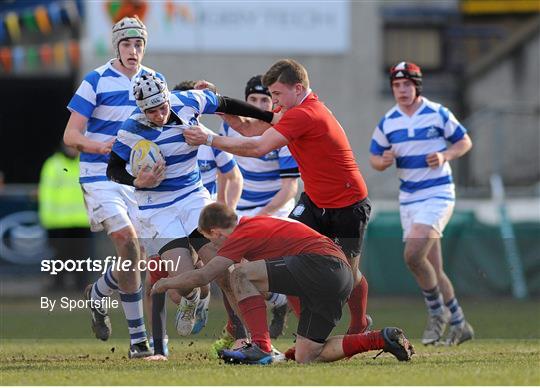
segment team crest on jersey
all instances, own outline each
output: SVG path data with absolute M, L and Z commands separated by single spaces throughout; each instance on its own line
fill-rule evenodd
M 210 171 L 212 167 L 211 166 L 209 162 L 205 160 L 201 160 L 203 161 L 199 161 L 199 168 L 201 172 L 205 172 Z
M 439 133 L 436 128 L 432 126 L 432 127 L 429 128 L 426 134 L 427 139 L 428 138 L 431 138 L 438 137 Z
M 263 158 L 266 160 L 274 160 L 278 159 L 278 151 L 276 150 L 274 150 L 266 154 Z

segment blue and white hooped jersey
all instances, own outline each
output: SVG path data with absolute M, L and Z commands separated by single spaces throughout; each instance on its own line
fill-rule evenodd
M 397 104 L 385 114 L 374 131 L 369 152 L 375 155 L 382 155 L 385 150 L 392 149 L 396 156 L 396 165 L 399 178 L 401 182 L 399 200 L 401 205 L 422 201 L 433 197 L 455 201 L 455 192 L 451 168 L 448 162 L 436 169 L 429 168 L 425 158 L 430 153 L 446 151 L 446 142 L 455 143 L 462 139 L 467 131 L 447 108 L 422 96 L 422 106 L 410 117 L 402 113 Z
M 135 189 L 135 195 L 140 210 L 159 209 L 169 206 L 185 198 L 195 191 L 204 190 L 197 161 L 198 146 L 188 146 L 183 135 L 184 129 L 192 125 L 198 124 L 198 118 L 200 114 L 213 114 L 218 107 L 218 98 L 214 93 L 208 90 L 175 92 L 171 92 L 171 109 L 177 118 L 172 114 L 168 124 L 161 127 L 156 127 L 147 120 L 145 115 L 137 108 L 133 114 L 122 126 L 112 150 L 127 162 L 129 160 L 132 148 L 139 141 L 143 139 L 149 140 L 158 145 L 166 163 L 165 179 L 155 188 Z M 179 117 L 181 121 L 175 120 Z
M 241 156 L 235 155 L 234 157 L 242 174 L 244 180 L 244 184 L 240 199 L 236 209 L 241 210 L 246 210 L 267 205 L 280 189 L 282 178 L 299 178 L 298 166 L 286 145 L 258 158 Z M 242 137 L 242 135 L 224 123 L 220 134 L 231 137 Z
M 217 194 L 217 170 L 224 174 L 232 170 L 237 165 L 232 154 L 205 145 L 201 145 L 198 150 L 197 157 L 198 164 L 204 187 L 213 195 Z
M 137 106 L 132 92 L 133 82 L 139 77 L 145 74 L 155 74 L 160 78 L 164 80 L 162 75 L 149 68 L 142 66 L 139 72 L 130 79 L 112 66 L 112 60 L 87 74 L 67 106 L 70 111 L 79 113 L 88 119 L 85 136 L 93 141 L 108 142 L 116 136 L 123 122 L 128 119 Z M 109 155 L 96 154 L 81 152 L 80 157 L 80 183 L 87 183 L 103 181 L 107 181 L 106 171 Z

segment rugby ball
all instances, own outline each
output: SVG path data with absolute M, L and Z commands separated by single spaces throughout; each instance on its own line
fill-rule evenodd
M 130 158 L 130 163 L 132 175 L 136 177 L 143 168 L 150 168 L 154 166 L 159 160 L 164 160 L 159 148 L 156 144 L 151 141 L 147 140 L 139 140 L 133 147 L 131 151 Z

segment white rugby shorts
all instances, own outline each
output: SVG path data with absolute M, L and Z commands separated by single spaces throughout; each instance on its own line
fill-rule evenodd
M 81 184 L 86 208 L 90 224 L 91 231 L 98 232 L 104 230 L 109 234 L 135 224 L 131 221 L 137 219 L 138 209 L 134 194 L 134 188 L 130 186 L 124 185 L 109 181 L 101 181 L 99 182 L 85 183 Z
M 439 235 L 439 237 L 443 237 L 443 231 L 452 215 L 454 207 L 454 201 L 437 198 L 432 198 L 424 201 L 404 205 L 400 205 L 400 215 L 403 232 L 403 239 L 405 240 L 409 234 L 413 224 L 423 224 L 431 226 Z
M 205 206 L 213 202 L 207 190 L 200 190 L 192 193 L 187 197 L 169 206 L 162 208 L 143 210 L 139 210 L 137 224 L 138 228 L 137 232 L 142 243 L 145 248 L 147 256 L 157 255 L 160 249 L 169 242 L 176 239 L 189 236 L 198 226 L 199 217 L 202 210 Z

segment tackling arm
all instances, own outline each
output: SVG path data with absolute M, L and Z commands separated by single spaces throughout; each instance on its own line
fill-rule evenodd
M 271 126 L 268 123 L 258 120 L 246 117 L 232 115 L 228 114 L 224 114 L 222 117 L 225 122 L 239 133 L 247 137 L 258 136 L 263 134 Z
M 181 294 L 190 292 L 194 288 L 206 285 L 227 271 L 230 266 L 234 264 L 233 260 L 220 256 L 216 256 L 200 269 L 197 269 L 185 272 L 177 276 L 161 279 L 155 283 L 152 289 L 152 294 L 161 293 L 169 289 L 177 289 Z
M 213 147 L 229 152 L 236 155 L 252 157 L 260 157 L 271 151 L 287 145 L 288 141 L 283 135 L 273 128 L 269 128 L 261 137 L 249 138 L 250 137 L 239 138 L 232 138 L 224 136 L 220 136 L 214 137 L 212 144 Z
M 274 118 L 274 113 L 269 111 L 265 111 L 258 108 L 246 102 L 225 96 L 219 96 L 218 98 L 219 104 L 216 110 L 217 113 L 222 113 L 230 115 L 250 117 L 256 119 L 264 121 L 266 128 L 269 128 Z

